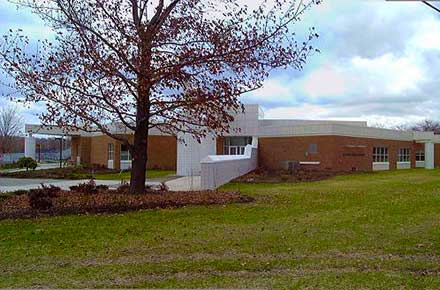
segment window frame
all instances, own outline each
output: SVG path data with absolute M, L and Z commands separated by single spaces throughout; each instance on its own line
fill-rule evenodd
M 108 143 L 107 150 L 107 161 L 114 161 L 115 156 L 114 143 Z
M 398 157 L 398 162 L 407 162 L 405 163 L 411 162 L 411 152 L 410 148 L 399 148 Z
M 130 161 L 132 160 L 130 152 L 128 148 L 129 147 L 123 144 L 121 144 L 120 159 L 122 161 Z M 125 149 L 127 150 L 122 150 Z M 124 148 L 125 147 L 127 148 Z
M 318 152 L 318 144 L 316 143 L 309 143 L 308 149 L 308 153 L 311 154 L 317 154 Z
M 415 160 L 417 161 L 424 162 L 425 160 L 425 151 L 423 150 L 418 150 L 417 152 L 416 150 L 415 156 Z
M 373 163 L 389 163 L 389 156 L 388 147 L 380 147 L 377 146 L 373 147 L 373 152 L 372 156 L 373 160 Z
M 229 137 L 224 137 L 223 144 L 223 155 L 243 155 L 245 150 L 245 147 L 252 144 L 252 137 L 250 136 L 227 136 Z

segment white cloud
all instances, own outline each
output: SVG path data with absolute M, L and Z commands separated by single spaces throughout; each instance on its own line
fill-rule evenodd
M 289 82 L 289 88 L 296 91 L 295 97 L 300 103 L 294 107 L 292 103 L 271 106 L 271 102 L 263 102 L 267 107 L 265 115 L 271 118 L 336 119 L 365 120 L 372 124 L 380 123 L 390 127 L 403 123 L 416 122 L 427 118 L 440 120 L 440 101 L 438 97 L 440 90 L 440 70 L 440 20 L 435 12 L 420 3 L 393 3 L 381 1 L 324 1 L 325 8 L 321 14 L 315 10 L 313 19 L 307 21 L 317 26 L 321 36 L 318 47 L 323 51 L 320 56 L 309 61 L 303 74 Z
M 440 101 L 438 97 L 440 86 L 440 19 L 436 12 L 420 3 L 382 1 L 334 0 L 327 0 L 304 15 L 302 23 L 297 24 L 298 33 L 306 32 L 308 27 L 315 26 L 320 35 L 316 45 L 322 52 L 310 58 L 303 72 L 279 71 L 264 83 L 264 87 L 243 97 L 244 102 L 259 103 L 265 107 L 265 117 L 272 118 L 366 120 L 372 123 L 380 123 L 392 126 L 397 124 L 422 120 L 426 118 L 440 119 Z M 24 23 L 28 28 L 33 29 L 32 34 L 37 33 L 49 34 L 44 27 L 31 23 Z M 43 109 L 39 106 L 27 111 L 31 114 Z M 251 0 L 242 0 L 251 4 L 256 2 Z M 10 27 L 4 21 L 2 27 Z M 34 121 L 36 117 L 28 117 Z M 15 21 L 12 26 L 17 26 Z
M 329 64 L 317 69 L 307 76 L 305 78 L 302 85 L 302 88 L 305 93 L 311 97 L 332 96 L 337 96 L 344 95 L 348 90 L 348 85 L 350 81 L 351 77 L 346 75 L 345 76 L 333 66 Z
M 440 22 L 437 18 L 433 17 L 429 17 L 422 20 L 418 23 L 417 32 L 413 36 L 408 42 L 408 45 L 415 49 L 421 50 L 440 50 Z
M 295 79 L 290 79 L 286 77 L 279 78 L 273 77 L 265 81 L 263 87 L 259 89 L 249 93 L 241 96 L 241 101 L 246 103 L 250 103 L 269 104 L 274 106 L 278 105 L 287 104 L 291 104 L 296 103 L 297 99 L 298 91 Z
M 328 116 L 329 110 L 322 106 L 316 105 L 306 104 L 292 107 L 280 107 L 265 109 L 264 114 L 265 118 L 270 119 L 324 119 Z
M 423 80 L 424 71 L 417 60 L 417 56 L 411 53 L 402 57 L 396 57 L 392 54 L 388 53 L 387 54 L 374 58 L 368 58 L 354 57 L 351 62 L 353 72 L 359 76 L 358 85 L 366 87 L 370 95 L 371 94 L 378 94 L 383 95 L 387 93 L 392 95 L 404 93 L 406 91 L 416 89 L 419 82 Z

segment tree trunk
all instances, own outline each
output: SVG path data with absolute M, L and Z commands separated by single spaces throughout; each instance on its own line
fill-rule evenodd
M 146 172 L 148 156 L 147 150 L 148 144 L 148 130 L 144 127 L 139 127 L 135 132 L 134 136 L 134 140 L 132 154 L 133 157 L 132 162 L 131 176 L 130 183 L 130 193 L 135 194 L 145 193 Z

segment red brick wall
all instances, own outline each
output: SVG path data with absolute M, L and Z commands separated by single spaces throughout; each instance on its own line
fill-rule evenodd
M 121 143 L 107 136 L 103 136 L 87 137 L 76 137 L 72 138 L 72 160 L 76 160 L 77 151 L 79 150 L 81 155 L 81 163 L 85 165 L 95 164 L 100 165 L 107 166 L 107 157 L 108 143 L 114 143 L 115 159 L 114 163 L 115 169 L 120 169 L 120 161 Z M 177 162 L 177 138 L 173 136 L 149 136 L 148 157 L 148 168 L 153 169 L 176 170 Z M 134 136 L 128 136 L 130 140 Z
M 283 162 L 288 161 L 319 161 L 321 165 L 310 165 L 306 167 L 322 170 L 343 171 L 351 171 L 354 169 L 358 171 L 372 171 L 372 159 L 373 147 L 388 147 L 390 169 L 395 169 L 398 156 L 398 150 L 401 148 L 410 148 L 411 152 L 411 165 L 415 168 L 415 150 L 420 147 L 423 148 L 423 144 L 418 144 L 408 141 L 402 141 L 336 136 L 309 136 L 305 137 L 266 137 L 259 138 L 259 165 L 274 170 L 283 168 Z M 309 153 L 309 144 L 316 143 L 318 148 L 317 153 Z
M 436 167 L 440 167 L 440 144 L 435 144 L 434 147 L 434 166 Z M 424 144 L 419 144 L 423 147 L 421 148 L 424 148 Z
M 224 137 L 217 137 L 216 142 L 216 155 L 222 155 L 224 154 L 223 150 L 224 152 Z

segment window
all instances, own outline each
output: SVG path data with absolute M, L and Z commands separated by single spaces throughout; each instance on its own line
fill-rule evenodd
M 252 144 L 252 137 L 225 137 L 224 140 L 224 149 L 223 154 L 228 155 L 243 155 L 245 150 L 246 145 L 251 144 Z
M 410 162 L 410 149 L 408 148 L 400 148 L 399 151 L 398 158 L 398 162 Z
M 416 152 L 416 161 L 425 161 L 425 156 L 424 151 L 420 150 Z
M 121 161 L 131 161 L 131 156 L 129 150 L 128 151 L 128 146 L 123 144 L 122 146 L 121 144 L 121 158 L 120 156 Z
M 311 143 L 313 144 L 309 144 L 308 154 L 309 153 L 313 153 L 313 154 L 318 152 L 318 147 L 316 143 Z
M 108 143 L 108 160 L 114 160 L 114 144 L 112 143 Z
M 386 147 L 374 147 L 373 150 L 373 162 L 388 162 L 388 148 Z

